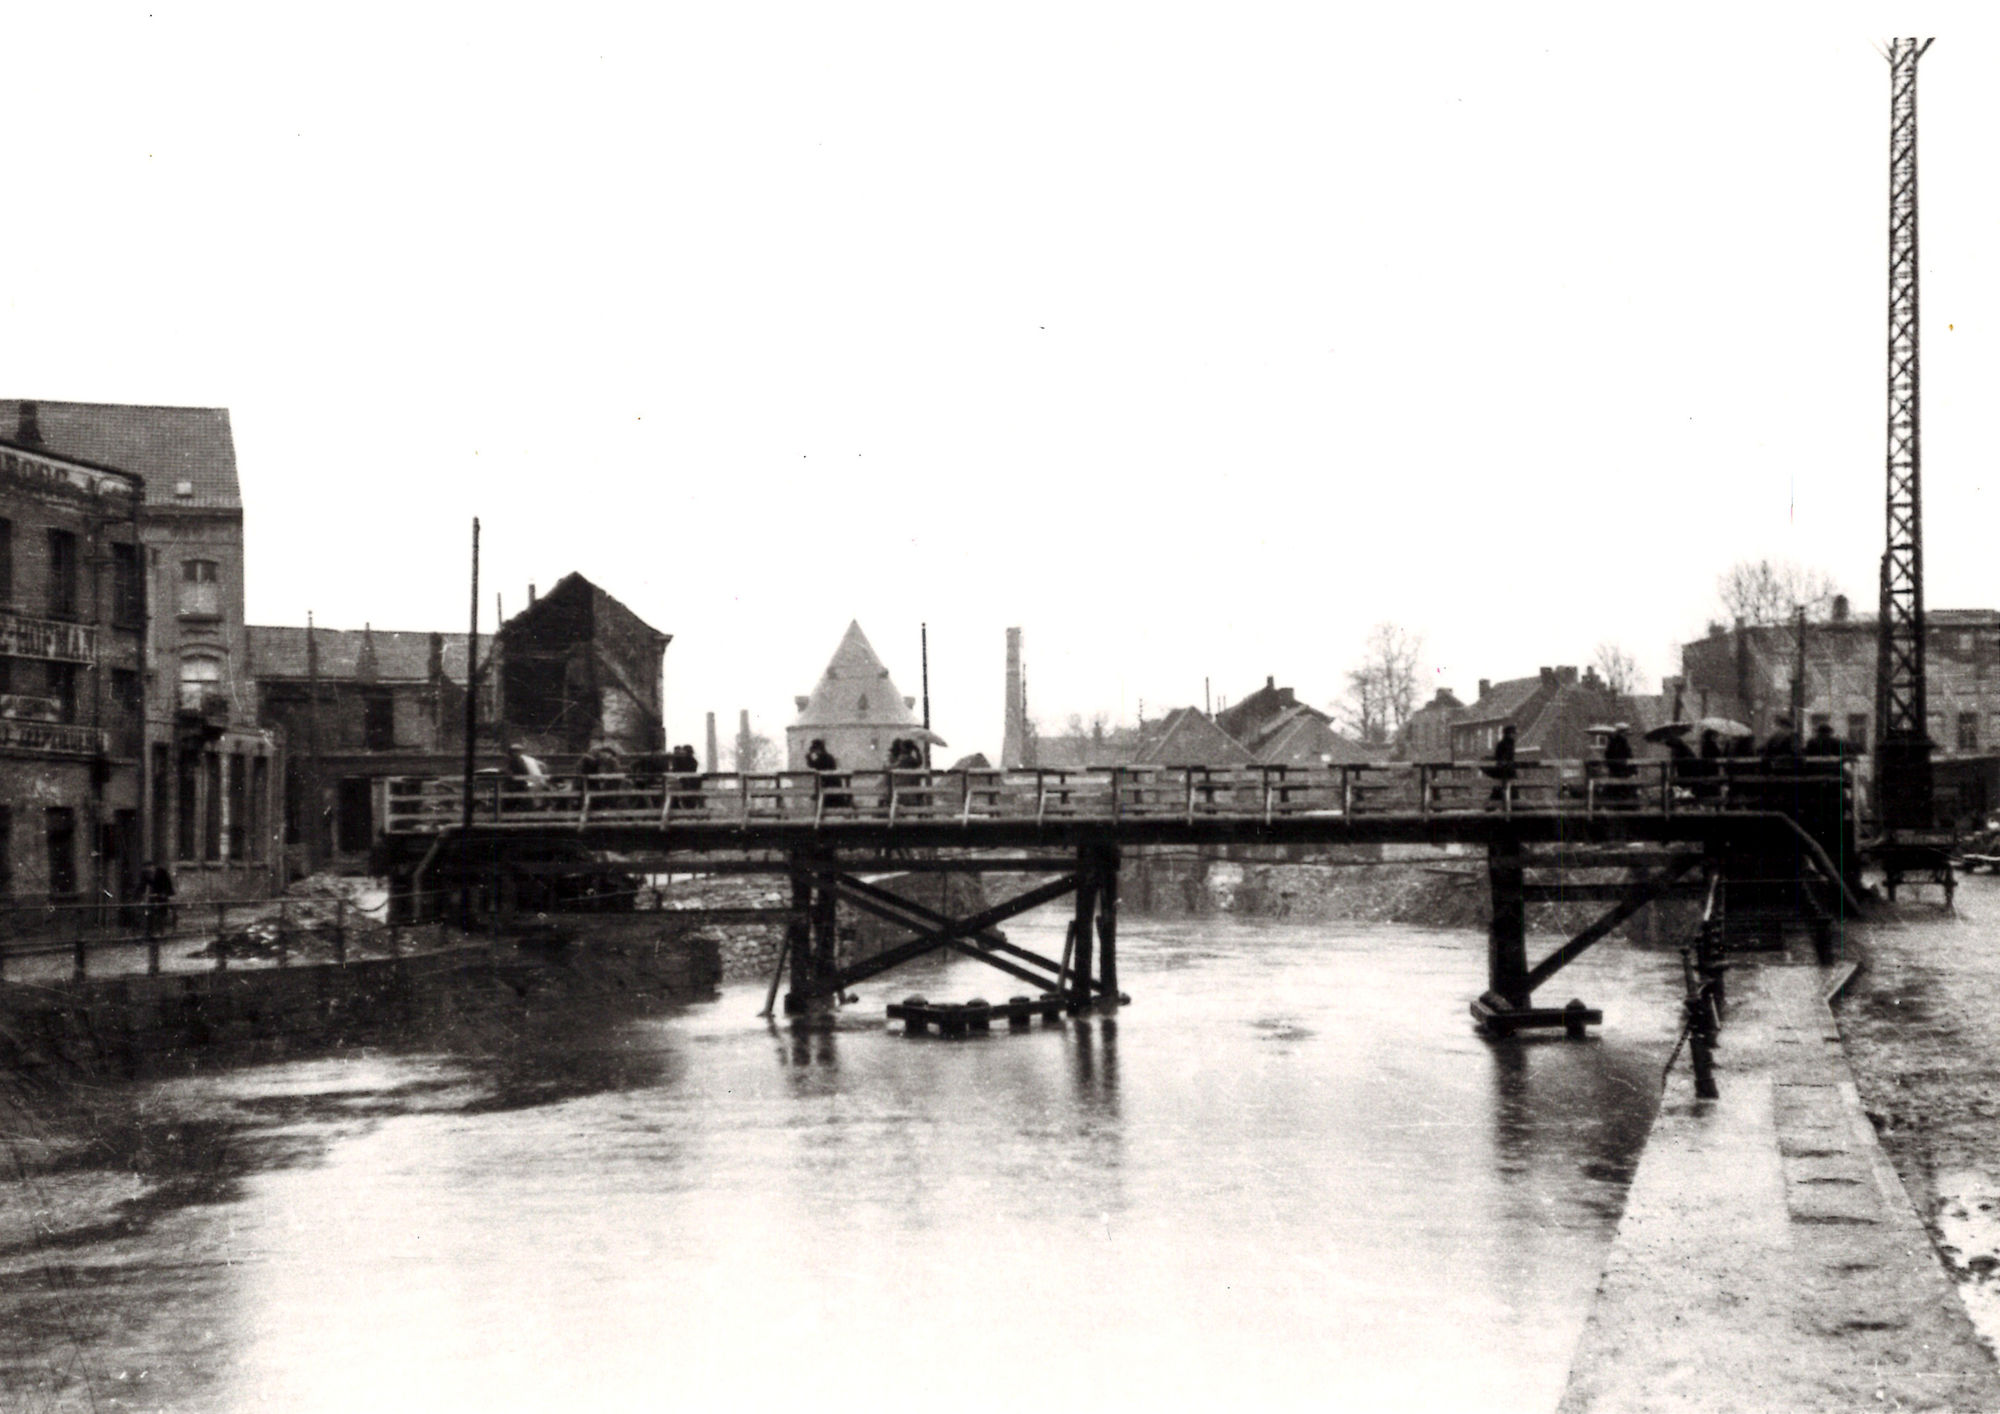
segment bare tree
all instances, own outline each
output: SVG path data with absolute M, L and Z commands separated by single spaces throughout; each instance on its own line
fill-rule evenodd
M 764 734 L 753 731 L 746 735 L 739 733 L 733 745 L 730 769 L 740 774 L 754 774 L 778 769 L 778 751 L 772 740 Z
M 1801 607 L 1810 619 L 1826 618 L 1838 591 L 1835 581 L 1823 571 L 1800 566 L 1790 561 L 1739 561 L 1718 579 L 1718 594 L 1725 611 L 1733 621 L 1748 626 L 1780 624 L 1791 621 Z
M 1606 641 L 1599 644 L 1595 649 L 1594 666 L 1613 694 L 1622 697 L 1633 695 L 1639 685 L 1638 664 L 1633 655 L 1614 642 Z
M 1344 729 L 1365 743 L 1381 744 L 1393 739 L 1416 708 L 1418 692 L 1418 667 L 1422 650 L 1422 638 L 1390 622 L 1377 623 L 1366 639 L 1361 663 L 1347 672 L 1348 691 L 1344 700 L 1336 705 Z

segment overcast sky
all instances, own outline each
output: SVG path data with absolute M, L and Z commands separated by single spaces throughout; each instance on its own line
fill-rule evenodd
M 670 736 L 698 741 L 702 712 L 748 709 L 776 737 L 855 617 L 910 695 L 919 691 L 918 624 L 930 623 L 934 721 L 956 750 L 998 750 L 1005 626 L 1024 628 L 1036 715 L 1148 713 L 1278 680 L 1329 703 L 1371 624 L 1389 618 L 1425 635 L 1427 679 L 1460 691 L 1623 643 L 1655 678 L 1714 612 L 1716 575 L 1736 559 L 1770 554 L 1824 568 L 1871 608 L 1882 539 L 1888 73 L 1870 10 L 1803 8 L 1796 26 L 1746 26 L 1731 8 L 1593 9 L 1424 7 L 1421 27 L 1317 6 L 1024 5 L 185 6 L 27 7 L 9 17 L 0 391 L 10 397 L 228 406 L 237 432 L 252 622 L 463 629 L 469 518 L 484 521 L 483 617 L 579 569 L 666 632 Z M 2000 605 L 1989 476 L 2000 371 L 2000 34 L 1973 12 L 1925 12 L 1940 38 L 1921 67 L 1927 602 L 1936 607 Z

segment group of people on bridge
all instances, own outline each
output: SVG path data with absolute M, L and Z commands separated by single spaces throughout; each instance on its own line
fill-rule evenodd
M 1828 721 L 1817 722 L 1810 737 L 1802 739 L 1790 714 L 1778 714 L 1772 734 L 1759 744 L 1750 730 L 1730 724 L 1702 727 L 1696 748 L 1685 741 L 1697 724 L 1671 722 L 1648 733 L 1647 739 L 1661 744 L 1668 753 L 1670 782 L 1685 789 L 1696 799 L 1713 799 L 1720 795 L 1726 761 L 1762 761 L 1772 771 L 1783 771 L 1807 758 L 1841 760 L 1848 750 Z M 1601 736 L 1601 770 L 1611 783 L 1605 787 L 1604 798 L 1610 802 L 1636 800 L 1636 787 L 1630 783 L 1638 771 L 1629 723 L 1622 722 L 1592 731 Z M 1497 781 L 1492 798 L 1497 802 L 1504 797 L 1507 782 L 1518 778 L 1517 729 L 1511 722 L 1504 725 L 1484 773 Z

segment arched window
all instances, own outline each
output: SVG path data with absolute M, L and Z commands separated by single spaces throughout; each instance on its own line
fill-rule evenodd
M 181 660 L 179 679 L 179 705 L 183 710 L 200 711 L 206 698 L 222 693 L 224 680 L 224 665 L 221 658 L 207 655 L 189 655 Z

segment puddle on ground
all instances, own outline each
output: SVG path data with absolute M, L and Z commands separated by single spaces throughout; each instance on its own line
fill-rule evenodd
M 1980 1337 L 2000 1355 L 2000 1180 L 1981 1171 L 1955 1170 L 1937 1174 L 1938 1207 L 1935 1218 L 1940 1248 L 1960 1285 L 1960 1295 Z

